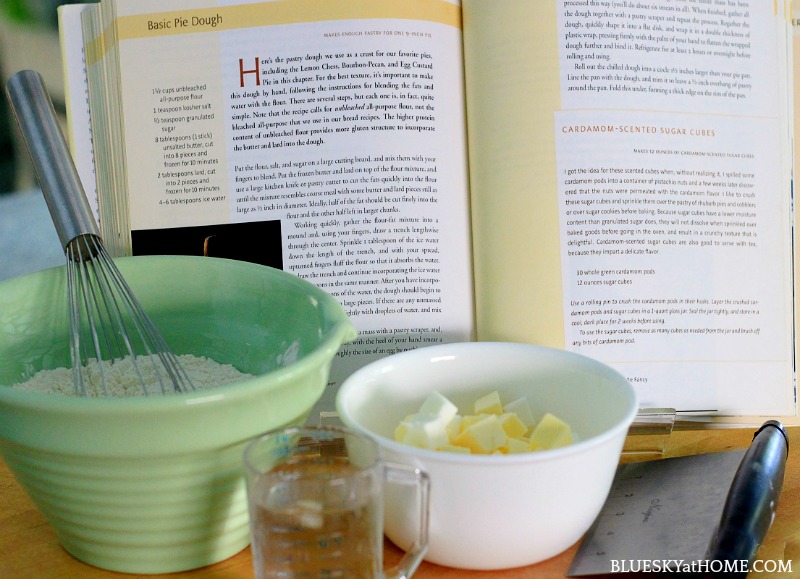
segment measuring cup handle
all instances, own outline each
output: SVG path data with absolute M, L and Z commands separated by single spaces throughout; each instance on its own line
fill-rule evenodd
M 427 474 L 420 469 L 397 464 L 384 464 L 385 478 L 387 482 L 411 485 L 416 487 L 420 508 L 418 533 L 417 538 L 401 559 L 397 565 L 387 569 L 383 575 L 388 579 L 407 579 L 412 576 L 422 561 L 428 549 L 428 533 L 430 480 Z

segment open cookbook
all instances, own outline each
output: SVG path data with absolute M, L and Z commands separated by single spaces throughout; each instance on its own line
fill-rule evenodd
M 342 303 L 361 333 L 334 361 L 329 390 L 318 407 L 330 410 L 340 380 L 369 361 L 408 348 L 471 339 L 527 342 L 571 350 L 610 364 L 632 382 L 644 407 L 670 407 L 713 421 L 741 416 L 795 416 L 792 167 L 793 137 L 792 32 L 789 2 L 604 1 L 448 0 L 278 0 L 274 1 L 154 0 L 102 0 L 98 3 L 60 7 L 71 147 L 95 206 L 106 243 L 115 254 L 181 253 L 233 257 L 282 268 L 319 285 Z

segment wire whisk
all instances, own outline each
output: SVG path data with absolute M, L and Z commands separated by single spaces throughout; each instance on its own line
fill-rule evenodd
M 146 314 L 106 249 L 41 76 L 36 71 L 24 70 L 11 77 L 6 86 L 9 101 L 22 133 L 49 210 L 65 252 L 71 359 L 75 394 L 79 396 L 113 396 L 118 389 L 138 388 L 143 395 L 193 390 L 191 380 L 154 324 Z

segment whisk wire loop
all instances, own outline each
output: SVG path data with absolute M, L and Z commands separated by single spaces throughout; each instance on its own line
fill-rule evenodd
M 68 267 L 75 260 L 70 246 L 66 247 L 67 259 L 66 275 L 69 318 L 70 322 L 70 351 L 74 390 L 76 395 L 86 396 L 86 390 L 83 378 L 83 372 L 81 360 L 85 358 L 81 350 L 80 328 L 81 310 L 80 298 L 81 293 L 72 289 L 78 287 L 78 267 Z
M 102 271 L 111 295 L 119 297 L 123 303 L 124 310 L 130 313 L 132 326 L 140 340 L 142 348 L 149 357 L 154 369 L 165 371 L 170 382 L 176 391 L 193 390 L 189 377 L 178 362 L 176 357 L 169 348 L 163 337 L 146 314 L 124 278 L 108 255 L 104 247 L 100 245 L 98 249 L 104 255 Z M 165 392 L 167 388 L 162 372 L 157 372 L 162 391 Z M 160 367 L 155 360 L 156 356 L 161 362 Z M 135 353 L 131 349 L 130 355 L 135 358 Z
M 73 376 L 76 394 L 87 396 L 86 382 L 93 380 L 86 370 L 90 364 L 100 375 L 99 386 L 103 391 L 103 395 L 108 396 L 109 369 L 117 360 L 128 357 L 145 395 L 149 394 L 146 384 L 157 382 L 163 395 L 171 388 L 177 392 L 193 390 L 192 382 L 152 322 L 146 315 L 138 301 L 99 238 L 93 235 L 83 235 L 68 243 L 67 252 L 68 285 Z
M 69 289 L 69 293 L 75 293 L 74 301 L 78 306 L 78 317 L 70 319 L 72 324 L 77 324 L 77 327 L 72 328 L 73 335 L 79 335 L 85 318 L 87 326 L 87 331 L 84 336 L 89 339 L 79 340 L 78 344 L 81 349 L 81 362 L 79 366 L 79 375 L 81 392 L 86 394 L 86 386 L 85 382 L 91 375 L 85 371 L 85 366 L 93 359 L 97 362 L 96 367 L 101 377 L 100 383 L 103 389 L 104 395 L 108 396 L 106 369 L 102 363 L 103 359 L 101 336 L 106 338 L 106 351 L 112 352 L 108 341 L 108 334 L 102 327 L 104 323 L 103 319 L 89 314 L 93 309 L 97 299 L 92 279 L 92 272 L 88 266 L 92 261 L 81 259 L 80 260 L 68 263 L 67 268 L 73 263 L 77 273 L 75 279 L 78 285 Z M 93 351 L 94 355 L 90 356 L 88 351 Z M 74 252 L 73 256 L 78 257 Z

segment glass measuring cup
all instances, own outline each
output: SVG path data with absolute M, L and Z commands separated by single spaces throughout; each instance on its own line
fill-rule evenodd
M 427 550 L 429 481 L 426 474 L 417 469 L 383 463 L 377 442 L 345 428 L 323 427 L 306 427 L 280 430 L 265 435 L 249 443 L 244 452 L 250 520 L 251 544 L 256 579 L 296 577 L 399 578 L 412 576 Z M 387 482 L 414 485 L 418 495 L 420 525 L 418 538 L 394 569 L 383 571 L 383 485 Z

